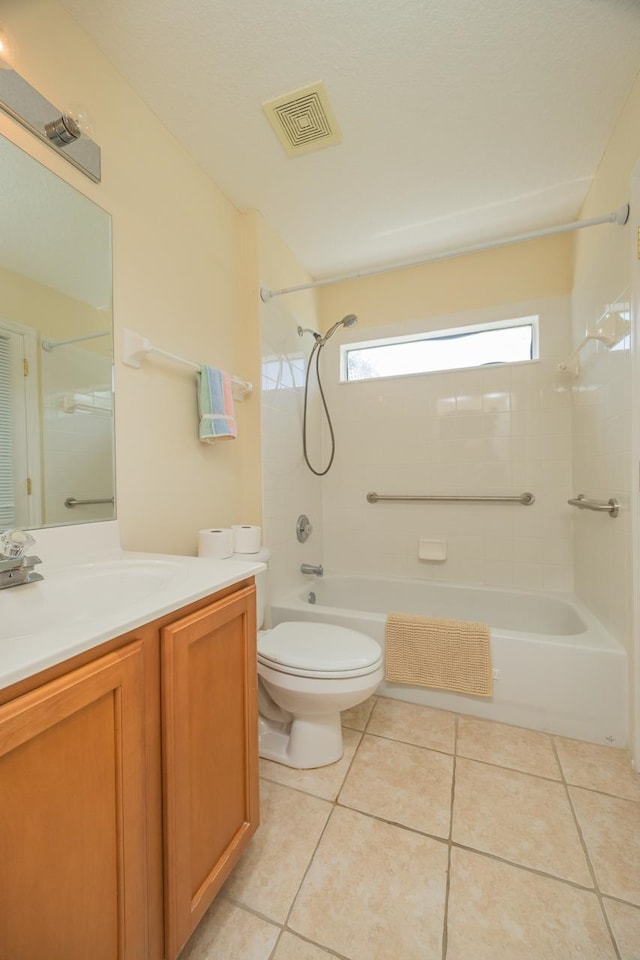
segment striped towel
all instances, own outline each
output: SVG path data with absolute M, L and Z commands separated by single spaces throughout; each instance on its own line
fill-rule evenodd
M 237 438 L 237 429 L 232 392 L 232 384 L 230 375 L 216 368 L 203 365 L 197 375 L 197 392 L 199 423 L 199 438 L 202 442 L 209 443 L 220 440 L 229 440 Z

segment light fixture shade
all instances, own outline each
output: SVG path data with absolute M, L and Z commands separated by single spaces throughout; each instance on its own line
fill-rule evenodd
M 15 46 L 11 35 L 4 25 L 0 23 L 0 69 L 12 69 L 15 57 Z

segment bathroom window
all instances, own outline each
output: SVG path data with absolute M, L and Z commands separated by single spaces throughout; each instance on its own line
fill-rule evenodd
M 538 316 L 530 316 L 426 333 L 348 344 L 341 346 L 341 381 L 364 380 L 527 361 L 538 359 Z

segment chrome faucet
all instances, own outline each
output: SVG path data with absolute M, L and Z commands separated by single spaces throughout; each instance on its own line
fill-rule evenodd
M 300 569 L 303 574 L 308 574 L 315 575 L 319 577 L 323 577 L 323 568 L 322 564 L 314 565 L 310 564 L 302 563 Z
M 32 582 L 41 581 L 44 577 L 33 570 L 35 565 L 42 562 L 36 555 L 25 555 L 27 550 L 35 543 L 34 538 L 29 534 L 19 530 L 9 530 L 0 535 L 0 590 Z

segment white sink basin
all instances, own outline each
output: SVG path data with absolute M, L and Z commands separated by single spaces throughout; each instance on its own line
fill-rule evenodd
M 35 553 L 45 562 L 35 568 L 45 579 L 0 590 L 0 689 L 6 687 L 171 613 L 264 570 L 264 565 L 247 557 L 247 561 L 204 559 L 194 557 L 124 551 L 120 547 L 117 520 L 102 523 L 82 524 L 36 531 Z
M 187 576 L 187 568 L 181 559 L 144 559 L 105 560 L 67 566 L 47 571 L 44 580 L 0 591 L 0 640 L 68 627 L 84 620 L 93 620 L 114 610 L 123 608 L 155 595 Z

